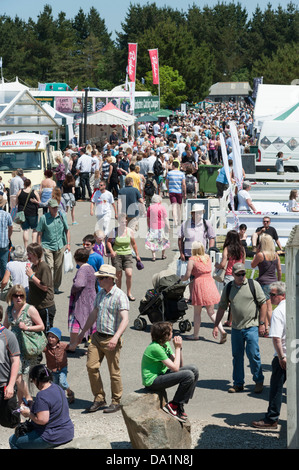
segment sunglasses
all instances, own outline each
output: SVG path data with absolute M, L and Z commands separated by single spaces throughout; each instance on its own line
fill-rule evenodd
M 270 296 L 273 297 L 277 296 L 279 294 L 275 293 L 270 293 Z
M 243 277 L 247 274 L 245 273 L 238 273 L 236 274 L 235 275 L 235 276 L 239 277 Z
M 270 223 L 270 221 L 268 220 L 264 220 L 263 223 Z
M 108 279 L 111 277 L 107 276 L 99 276 L 99 280 L 104 279 Z
M 24 294 L 13 294 L 13 297 L 16 298 L 24 298 Z

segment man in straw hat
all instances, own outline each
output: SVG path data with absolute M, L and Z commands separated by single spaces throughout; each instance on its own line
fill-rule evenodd
M 88 350 L 87 364 L 86 365 L 92 392 L 94 396 L 94 403 L 85 411 L 90 412 L 94 412 L 100 409 L 104 409 L 104 413 L 112 413 L 120 410 L 120 403 L 123 389 L 119 364 L 120 352 L 122 345 L 122 336 L 128 324 L 129 301 L 125 293 L 115 285 L 116 275 L 116 269 L 111 265 L 103 264 L 95 274 L 98 280 L 101 290 L 97 295 L 94 308 L 90 314 L 81 332 L 78 337 L 78 344 L 81 342 L 85 334 L 92 326 L 96 321 L 97 330 L 93 335 Z M 110 375 L 112 400 L 110 405 L 107 407 L 103 385 L 99 369 L 104 357 L 106 358 Z

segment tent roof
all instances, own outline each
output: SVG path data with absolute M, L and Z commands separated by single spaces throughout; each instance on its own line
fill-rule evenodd
M 243 95 L 247 96 L 252 89 L 251 88 L 249 83 L 247 82 L 217 82 L 211 86 L 209 92 L 209 96 L 224 96 L 228 95 L 230 96 L 239 95 Z
M 14 132 L 22 130 L 27 131 L 46 131 L 59 128 L 59 124 L 55 120 L 35 99 L 31 94 L 28 87 L 24 86 L 17 81 L 12 83 L 0 83 L 0 131 L 10 131 Z
M 293 85 L 278 85 L 260 84 L 258 88 L 254 111 L 254 122 L 255 126 L 266 120 L 270 120 L 278 116 L 297 104 L 299 101 L 299 86 Z
M 159 109 L 161 110 L 152 113 L 151 112 L 152 116 L 158 117 L 156 118 L 163 117 L 168 117 L 176 114 L 175 111 L 170 110 L 166 109 Z
M 129 114 L 122 111 L 110 102 L 100 110 L 94 113 L 89 113 L 87 117 L 87 124 L 102 125 L 122 125 L 129 126 L 135 124 L 136 118 Z
M 154 122 L 158 121 L 158 118 L 156 116 L 150 115 L 145 115 L 138 117 L 136 122 Z
M 63 124 L 63 119 L 65 119 L 66 124 L 72 124 L 74 120 L 73 117 L 67 114 L 64 114 L 56 110 L 50 105 L 47 103 L 45 103 L 41 105 L 47 112 L 47 113 L 51 115 L 51 117 L 55 119 L 55 121 L 61 125 Z

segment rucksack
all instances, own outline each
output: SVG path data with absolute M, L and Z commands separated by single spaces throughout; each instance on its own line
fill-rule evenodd
M 256 313 L 255 317 L 256 319 L 259 311 L 259 307 L 258 302 L 256 296 L 255 288 L 253 279 L 248 279 L 248 283 L 253 297 L 256 305 Z M 231 281 L 227 284 L 227 288 L 226 292 L 228 301 L 229 301 L 229 297 L 233 281 Z
M 144 188 L 144 192 L 146 196 L 153 196 L 155 192 L 155 187 L 153 181 L 152 181 L 149 179 L 147 179 Z
M 185 179 L 186 187 L 186 191 L 189 195 L 190 194 L 195 192 L 195 183 L 194 176 L 189 174 L 190 175 L 186 175 Z
M 153 166 L 153 170 L 155 175 L 158 176 L 159 176 L 163 174 L 163 167 L 161 161 L 157 158 Z

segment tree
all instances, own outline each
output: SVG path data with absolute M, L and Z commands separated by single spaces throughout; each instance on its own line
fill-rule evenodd
M 263 76 L 263 82 L 270 84 L 290 84 L 292 80 L 299 77 L 299 43 L 294 43 L 290 44 L 286 44 L 279 48 L 278 48 L 277 52 L 273 53 L 271 57 L 267 57 L 264 53 L 261 58 L 254 63 L 252 69 L 252 77 Z
M 172 109 L 176 108 L 187 99 L 187 95 L 183 93 L 185 93 L 186 86 L 185 82 L 182 77 L 176 69 L 175 71 L 172 67 L 166 66 L 162 66 L 159 71 L 160 87 L 160 108 L 168 107 Z M 157 85 L 152 85 L 152 72 L 150 71 L 145 74 L 145 83 L 147 89 L 151 90 L 152 94 L 157 95 Z

